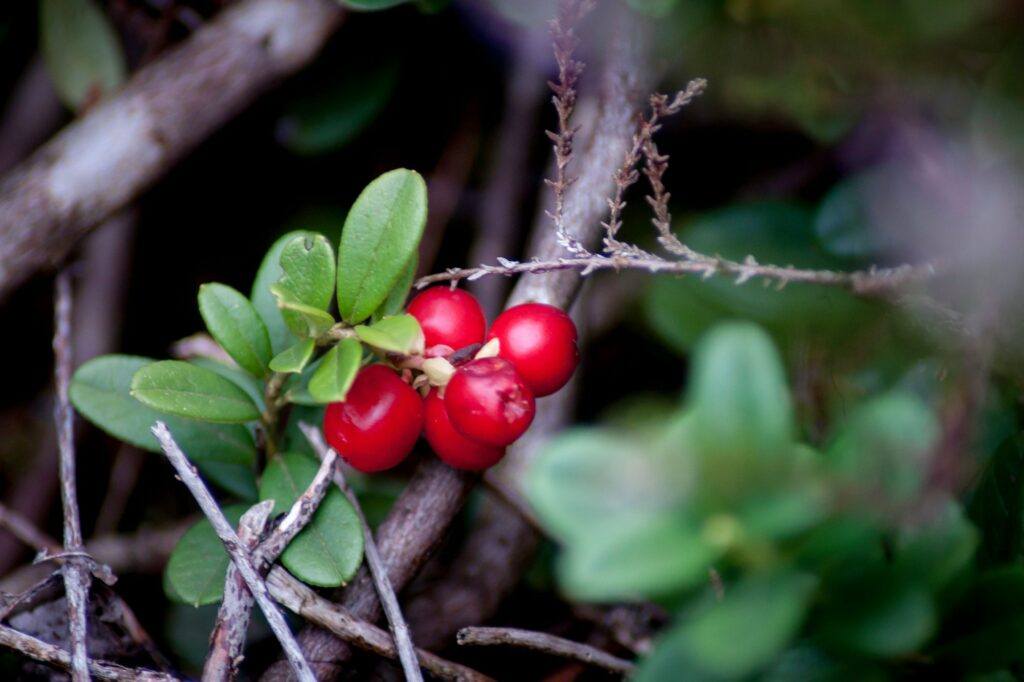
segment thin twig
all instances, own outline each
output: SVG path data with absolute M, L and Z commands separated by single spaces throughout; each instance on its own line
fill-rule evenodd
M 195 469 L 175 441 L 164 423 L 157 421 L 152 430 L 168 459 L 209 520 L 264 614 L 272 630 L 277 637 L 296 675 L 301 682 L 313 682 L 315 678 L 295 639 L 267 591 L 267 586 L 256 570 L 250 557 L 244 551 L 238 537 Z
M 34 548 L 37 552 L 45 550 L 56 552 L 62 549 L 58 543 L 46 534 L 41 531 L 29 520 L 17 512 L 0 503 L 0 527 L 6 529 L 17 539 L 26 545 Z
M 293 577 L 280 567 L 275 567 L 270 572 L 266 582 L 275 599 L 295 613 L 357 647 L 394 660 L 398 654 L 393 640 L 388 632 L 369 623 L 355 618 L 343 608 L 319 596 L 311 589 Z M 415 653 L 421 666 L 433 675 L 442 679 L 466 682 L 485 682 L 492 679 L 469 668 L 442 658 L 424 650 L 416 649 Z
M 464 645 L 483 646 L 504 645 L 525 648 L 586 663 L 616 673 L 626 675 L 635 671 L 635 665 L 631 662 L 611 655 L 594 647 L 544 633 L 512 628 L 484 627 L 467 627 L 457 633 L 457 644 Z
M 0 625 L 0 646 L 12 649 L 35 660 L 67 670 L 71 670 L 71 655 L 65 650 L 4 625 Z M 149 670 L 128 668 L 110 662 L 93 660 L 88 662 L 88 673 L 99 679 L 129 682 L 139 681 L 148 682 L 172 682 L 176 680 L 174 676 Z
M 60 457 L 60 473 L 63 510 L 64 551 L 84 554 L 77 497 L 75 464 L 73 415 L 68 395 L 72 370 L 71 325 L 72 297 L 70 274 L 66 268 L 56 276 L 53 349 L 55 356 L 55 378 L 57 393 L 55 417 Z M 75 682 L 86 682 L 89 678 L 89 672 L 86 635 L 88 594 L 90 581 L 90 573 L 85 563 L 77 558 L 69 557 L 63 567 L 65 588 L 68 607 L 68 623 L 71 645 L 72 677 Z
M 349 487 L 340 468 L 333 466 L 335 484 L 347 498 L 359 517 L 364 537 L 364 553 L 384 611 L 388 621 L 402 667 L 407 680 L 414 681 L 422 679 L 410 632 L 382 561 L 371 530 L 356 496 Z M 334 450 L 326 445 L 319 430 L 306 423 L 300 423 L 300 428 L 318 456 L 326 463 L 334 461 L 337 455 Z
M 210 647 L 203 669 L 202 682 L 233 680 L 236 676 L 250 619 L 253 599 L 236 565 L 230 564 L 225 579 L 224 594 L 212 634 L 210 638 Z M 266 500 L 253 506 L 243 514 L 239 522 L 238 535 L 244 549 L 251 553 L 259 543 L 265 530 L 274 504 L 274 500 Z

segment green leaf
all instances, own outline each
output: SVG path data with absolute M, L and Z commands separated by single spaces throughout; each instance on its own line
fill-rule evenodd
M 207 357 L 196 357 L 188 360 L 188 362 L 214 372 L 227 379 L 246 392 L 246 393 L 261 412 L 265 409 L 264 396 L 264 385 L 261 380 L 235 366 Z
M 170 414 L 213 422 L 242 423 L 259 419 L 260 413 L 256 406 L 246 393 L 232 382 L 207 369 L 181 361 L 168 360 L 156 362 L 142 368 L 135 373 L 131 383 L 131 395 L 141 402 L 153 408 Z
M 423 179 L 416 171 L 397 169 L 380 176 L 370 183 L 357 198 L 346 219 L 339 247 L 337 289 L 339 310 L 343 319 L 351 324 L 362 322 L 383 303 L 416 252 L 425 225 L 427 213 L 427 188 Z
M 690 396 L 694 416 L 696 441 L 704 452 L 726 455 L 776 453 L 789 449 L 794 434 L 794 419 L 790 396 L 781 360 L 770 338 L 756 325 L 741 323 L 729 323 L 717 326 L 702 339 L 694 357 Z
M 299 341 L 290 347 L 286 349 L 273 358 L 269 364 L 271 370 L 276 372 L 293 373 L 297 373 L 302 372 L 312 355 L 315 348 L 315 340 L 308 338 Z
M 930 593 L 923 587 L 907 581 L 887 579 L 883 576 L 864 586 L 868 588 L 840 594 L 836 605 L 823 615 L 819 627 L 824 637 L 838 647 L 867 656 L 889 658 L 908 654 L 917 650 L 934 634 L 937 624 L 936 606 Z
M 287 233 L 276 240 L 265 255 L 255 278 L 251 295 L 252 302 L 263 320 L 269 333 L 274 354 L 280 353 L 294 343 L 295 339 L 285 323 L 275 297 L 270 291 L 270 287 L 280 280 L 284 273 L 280 263 L 281 254 L 285 246 L 297 238 L 314 238 L 316 233 L 301 230 Z
M 77 110 L 97 95 L 105 95 L 125 81 L 127 70 L 125 60 L 116 31 L 98 5 L 92 0 L 43 0 L 40 4 L 40 42 L 44 59 L 55 88 L 62 101 L 71 108 Z
M 161 453 L 160 445 L 149 429 L 159 420 L 165 422 L 179 444 L 204 475 L 225 489 L 245 499 L 256 499 L 256 485 L 253 473 L 256 451 L 252 436 L 246 428 L 240 425 L 218 424 L 170 416 L 147 407 L 130 396 L 131 379 L 137 371 L 153 362 L 150 358 L 119 355 L 107 355 L 88 361 L 75 372 L 70 388 L 70 398 L 77 411 L 110 435 L 150 452 Z
M 398 63 L 393 61 L 379 67 L 343 73 L 340 81 L 330 84 L 321 84 L 309 95 L 294 101 L 278 125 L 278 139 L 292 152 L 305 155 L 328 153 L 342 148 L 373 122 L 390 99 L 397 83 Z
M 300 336 L 309 336 L 319 332 L 326 319 L 330 320 L 322 330 L 330 327 L 334 321 L 327 312 L 330 306 L 335 286 L 335 261 L 333 249 L 325 237 L 312 233 L 295 237 L 285 244 L 280 256 L 281 277 L 270 290 L 277 298 L 285 322 L 294 333 Z
M 222 598 L 229 557 L 209 520 L 204 518 L 191 527 L 179 540 L 168 560 L 165 570 L 165 591 L 168 597 L 196 607 L 217 602 Z M 248 507 L 244 505 L 230 505 L 222 510 L 233 527 L 237 526 L 239 520 Z
M 359 325 L 353 329 L 360 340 L 369 345 L 384 351 L 406 355 L 421 354 L 424 349 L 424 335 L 416 318 L 407 314 L 403 314 L 383 318 L 371 326 Z
M 281 557 L 281 563 L 300 580 L 315 586 L 334 587 L 345 583 L 353 577 L 362 560 L 363 536 L 359 519 L 349 502 L 341 492 L 332 486 L 308 525 L 290 544 Z M 287 453 L 275 459 L 267 466 L 260 484 L 260 500 L 273 499 L 275 503 L 274 513 L 285 513 L 313 480 L 318 468 L 311 458 L 295 453 Z
M 372 323 L 376 323 L 382 318 L 398 314 L 403 310 L 418 267 L 418 254 L 414 253 L 406 267 L 382 304 L 371 316 Z
M 308 389 L 313 398 L 322 403 L 338 402 L 343 401 L 358 372 L 362 357 L 362 347 L 356 339 L 346 338 L 330 349 L 317 369 L 309 380 Z
M 1015 669 L 1021 664 L 1024 647 L 1024 570 L 1018 565 L 985 572 L 980 575 L 962 595 L 959 601 L 944 620 L 944 630 L 932 650 L 936 663 L 960 671 L 988 672 L 1011 664 Z
M 268 331 L 252 303 L 234 288 L 218 283 L 201 285 L 198 298 L 200 312 L 210 333 L 226 352 L 244 369 L 254 376 L 261 377 L 266 375 L 272 352 Z
M 711 594 L 706 595 L 692 610 L 681 617 L 680 623 L 659 642 L 653 654 L 644 661 L 635 678 L 639 682 L 706 678 L 730 680 L 745 678 L 771 662 L 799 632 L 817 587 L 817 579 L 811 575 L 790 570 L 752 575 L 733 585 L 727 585 L 721 601 Z
M 969 504 L 969 515 L 981 532 L 981 544 L 978 554 L 979 562 L 987 566 L 1019 560 L 1024 544 L 1024 438 L 1018 435 L 1006 439 L 990 458 Z

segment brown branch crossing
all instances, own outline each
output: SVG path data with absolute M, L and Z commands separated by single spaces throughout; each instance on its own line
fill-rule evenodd
M 459 631 L 457 639 L 458 645 L 487 646 L 502 645 L 530 649 L 536 651 L 574 660 L 624 675 L 630 674 L 636 668 L 632 662 L 616 657 L 594 647 L 545 633 L 512 628 L 482 627 L 469 627 Z

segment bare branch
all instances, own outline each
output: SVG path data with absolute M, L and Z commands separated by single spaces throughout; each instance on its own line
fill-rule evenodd
M 77 497 L 74 443 L 74 417 L 68 395 L 72 370 L 71 326 L 72 296 L 70 274 L 65 268 L 58 275 L 56 281 L 53 348 L 55 356 L 55 376 L 56 390 L 55 417 L 60 457 L 60 473 L 63 510 L 64 551 L 84 555 Z M 87 620 L 86 612 L 90 579 L 90 573 L 85 563 L 76 557 L 69 557 L 63 567 L 64 580 L 68 609 L 68 624 L 71 645 L 72 677 L 75 682 L 88 682 L 89 676 L 86 638 Z
M 324 464 L 330 463 L 333 469 L 335 484 L 346 497 L 357 513 L 364 534 L 364 554 L 393 637 L 398 654 L 406 679 L 412 681 L 422 680 L 409 630 L 381 559 L 371 530 L 356 496 L 349 487 L 340 468 L 333 466 L 337 456 L 334 450 L 327 446 L 319 430 L 305 423 L 300 423 L 300 428 Z
M 378 655 L 394 659 L 398 654 L 393 639 L 385 630 L 355 618 L 341 607 L 320 597 L 313 591 L 279 567 L 274 567 L 268 576 L 267 584 L 276 600 L 297 614 L 355 646 Z M 469 668 L 444 659 L 424 650 L 414 650 L 420 666 L 441 679 L 467 682 L 487 682 L 490 678 Z
M 36 549 L 36 551 L 49 550 L 54 552 L 60 551 L 61 546 L 54 540 L 42 532 L 30 521 L 20 514 L 0 503 L 0 526 L 7 530 L 16 538 L 23 543 Z
M 241 542 L 196 471 L 175 441 L 164 423 L 158 421 L 152 429 L 168 459 L 207 517 L 264 614 L 272 630 L 281 644 L 295 674 L 301 682 L 312 682 L 315 678 L 285 621 L 268 593 L 266 585 L 254 566 L 250 557 L 242 548 Z
M 611 655 L 594 647 L 544 633 L 533 631 L 511 628 L 483 627 L 468 627 L 458 632 L 457 641 L 459 645 L 484 646 L 504 645 L 524 648 L 570 659 L 605 669 L 611 672 L 627 675 L 635 671 L 635 665 L 631 662 Z

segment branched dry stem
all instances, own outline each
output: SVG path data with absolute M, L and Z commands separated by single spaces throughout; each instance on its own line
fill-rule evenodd
M 619 658 L 591 646 L 541 632 L 510 628 L 488 627 L 468 627 L 458 631 L 457 639 L 458 645 L 487 646 L 502 645 L 529 649 L 552 655 L 570 659 L 598 667 L 617 674 L 628 675 L 636 669 L 632 662 Z

